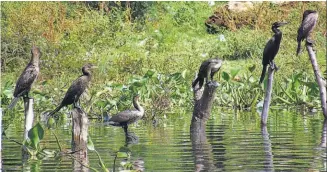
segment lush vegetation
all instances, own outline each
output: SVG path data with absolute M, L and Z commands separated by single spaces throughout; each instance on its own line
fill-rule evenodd
M 216 105 L 227 106 L 237 108 L 245 108 L 254 107 L 264 96 L 264 86 L 257 85 L 261 70 L 262 52 L 266 42 L 272 35 L 270 28 L 271 24 L 276 21 L 287 21 L 291 23 L 281 29 L 284 35 L 279 53 L 275 60 L 280 69 L 276 74 L 272 100 L 273 106 L 295 106 L 303 105 L 310 108 L 319 107 L 319 92 L 306 51 L 299 57 L 295 57 L 297 29 L 302 19 L 302 14 L 305 9 L 313 9 L 319 11 L 319 21 L 313 35 L 316 43 L 317 56 L 321 69 L 325 69 L 326 43 L 326 6 L 325 2 L 299 2 L 283 5 L 266 2 L 255 4 L 252 12 L 257 14 L 258 20 L 250 27 L 230 30 L 221 28 L 217 34 L 208 34 L 204 22 L 217 10 L 223 10 L 224 2 L 218 2 L 213 6 L 209 6 L 207 2 L 143 2 L 125 3 L 121 2 L 104 4 L 109 9 L 103 8 L 98 9 L 97 5 L 80 2 L 2 2 L 1 7 L 1 78 L 1 102 L 4 107 L 10 103 L 15 83 L 30 57 L 30 49 L 33 44 L 40 47 L 43 54 L 41 58 L 41 74 L 32 89 L 31 94 L 35 100 L 35 110 L 39 113 L 54 109 L 63 97 L 71 82 L 80 75 L 82 65 L 88 62 L 95 63 L 99 67 L 94 72 L 93 81 L 87 93 L 82 99 L 82 107 L 91 115 L 97 116 L 103 114 L 110 107 L 115 107 L 110 113 L 114 113 L 131 105 L 131 95 L 137 92 L 142 96 L 142 103 L 145 107 L 147 117 L 152 118 L 159 115 L 191 109 L 192 99 L 191 83 L 198 68 L 202 61 L 208 58 L 218 56 L 224 59 L 223 68 L 216 78 L 220 84 L 217 95 Z M 19 107 L 15 107 L 16 111 L 22 111 L 22 102 Z M 223 34 L 225 40 L 221 39 Z

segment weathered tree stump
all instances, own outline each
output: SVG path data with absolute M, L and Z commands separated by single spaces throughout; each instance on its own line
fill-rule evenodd
M 200 89 L 198 83 L 193 90 L 194 96 L 194 107 L 192 119 L 190 129 L 190 136 L 192 144 L 193 153 L 195 158 L 195 171 L 202 171 L 200 170 L 211 171 L 215 169 L 213 159 L 212 148 L 210 144 L 208 143 L 206 135 L 206 122 L 210 117 L 211 112 L 212 104 L 214 100 L 216 88 L 218 87 L 218 83 L 214 81 L 206 84 Z
M 88 162 L 87 142 L 88 132 L 88 120 L 87 115 L 82 109 L 78 108 L 74 108 L 72 111 L 72 152 L 76 152 L 74 155 L 74 160 L 73 167 L 74 171 L 89 171 L 88 166 L 87 168 Z
M 313 44 L 310 42 L 306 41 L 306 48 L 308 52 L 309 57 L 312 65 L 316 80 L 317 83 L 319 87 L 321 102 L 321 106 L 323 113 L 324 117 L 327 118 L 327 112 L 326 95 L 326 81 L 324 81 L 320 71 L 318 65 L 316 58 L 316 55 L 314 51 L 313 50 Z
M 272 89 L 273 81 L 274 70 L 270 65 L 268 68 L 268 80 L 267 87 L 266 91 L 265 96 L 263 107 L 263 109 L 261 115 L 261 123 L 262 125 L 266 125 L 267 123 L 269 108 L 271 100 Z

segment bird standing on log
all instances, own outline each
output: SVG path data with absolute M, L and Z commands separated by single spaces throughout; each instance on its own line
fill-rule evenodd
M 120 112 L 109 119 L 109 124 L 115 126 L 120 126 L 124 128 L 124 131 L 126 135 L 127 133 L 128 125 L 137 121 L 142 118 L 144 114 L 144 110 L 142 106 L 139 103 L 139 95 L 135 95 L 133 99 L 133 105 L 135 109 L 127 110 Z
M 303 17 L 302 22 L 298 30 L 297 40 L 298 44 L 296 55 L 298 56 L 300 54 L 301 48 L 301 43 L 305 38 L 306 40 L 307 41 L 313 43 L 309 38 L 309 37 L 317 22 L 318 18 L 318 14 L 316 11 L 312 10 L 307 10 L 303 13 Z
M 215 58 L 209 59 L 205 61 L 201 64 L 197 78 L 193 81 L 192 85 L 193 89 L 194 89 L 198 82 L 199 84 L 199 89 L 201 89 L 203 85 L 205 77 L 206 79 L 206 83 L 209 83 L 209 75 L 212 82 L 214 74 L 218 72 L 220 69 L 222 65 L 223 61 L 217 57 Z
M 92 76 L 91 75 L 91 69 L 96 68 L 94 65 L 90 64 L 87 64 L 82 67 L 82 69 L 83 75 L 82 75 L 74 81 L 67 91 L 61 103 L 55 110 L 48 114 L 51 116 L 60 110 L 62 107 L 73 104 L 73 107 L 76 108 L 80 108 L 80 107 L 77 103 L 80 97 L 84 92 L 88 86 L 90 81 L 91 81 Z
M 273 37 L 268 41 L 264 49 L 263 55 L 263 59 L 262 61 L 263 67 L 259 83 L 260 84 L 263 82 L 267 68 L 268 64 L 274 69 L 278 69 L 278 68 L 273 61 L 279 50 L 280 44 L 282 37 L 282 32 L 278 29 L 279 27 L 284 25 L 288 23 L 286 22 L 274 22 L 272 26 L 272 30 L 274 33 Z
M 39 48 L 35 46 L 33 46 L 31 50 L 31 52 L 32 56 L 30 61 L 20 76 L 16 83 L 16 85 L 14 93 L 14 99 L 13 99 L 8 107 L 8 109 L 12 109 L 16 104 L 21 96 L 25 99 L 25 98 L 29 98 L 28 94 L 31 89 L 32 85 L 37 78 L 40 68 L 39 70 L 39 65 L 41 54 L 41 52 Z

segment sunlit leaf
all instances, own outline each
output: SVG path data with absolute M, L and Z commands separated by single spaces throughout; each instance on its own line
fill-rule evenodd
M 129 156 L 130 155 L 126 152 L 117 152 L 117 157 L 120 158 L 128 158 Z
M 240 69 L 231 69 L 231 74 L 232 78 L 236 78 L 234 77 L 239 73 Z

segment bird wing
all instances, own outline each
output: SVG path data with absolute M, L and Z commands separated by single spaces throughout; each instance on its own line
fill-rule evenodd
M 82 77 L 85 77 L 86 76 L 81 76 L 75 80 L 68 89 L 63 100 L 64 104 L 69 104 L 73 103 L 75 98 L 80 97 L 80 96 L 85 90 L 87 86 L 86 79 Z
M 317 21 L 318 15 L 318 13 L 311 13 L 306 17 L 304 18 L 302 23 L 301 26 L 303 32 L 305 37 L 308 36 L 308 35 L 312 30 L 315 26 Z
M 110 121 L 122 123 L 124 122 L 128 122 L 131 117 L 131 115 L 135 112 L 132 110 L 126 110 L 121 112 L 120 112 L 117 114 L 113 116 L 108 120 Z
M 274 46 L 275 38 L 276 37 L 272 37 L 267 43 L 264 49 L 263 56 L 263 64 L 268 64 L 269 62 L 270 57 L 269 59 L 268 57 L 272 56 L 271 52 Z
M 20 76 L 16 83 L 15 91 L 14 92 L 14 96 L 17 97 L 18 97 L 27 92 L 30 90 L 33 83 L 36 79 L 38 75 L 39 71 L 39 70 L 36 66 L 32 65 L 28 65 L 24 70 L 23 72 Z

